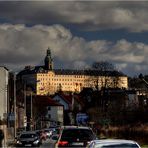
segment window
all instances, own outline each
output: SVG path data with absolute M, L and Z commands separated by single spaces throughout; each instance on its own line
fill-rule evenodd
M 63 140 L 74 139 L 78 138 L 77 139 L 79 138 L 79 140 L 90 140 L 94 139 L 94 136 L 91 130 L 85 129 L 66 129 L 64 130 L 63 131 L 61 139 Z
M 48 116 L 49 120 L 51 117 L 51 115 L 49 113 Z
M 51 110 L 51 107 L 49 105 L 47 109 L 50 110 Z

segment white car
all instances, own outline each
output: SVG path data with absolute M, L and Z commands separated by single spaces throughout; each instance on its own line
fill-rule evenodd
M 94 140 L 89 143 L 87 147 L 90 148 L 141 148 L 139 144 L 137 142 L 130 140 L 116 139 L 105 139 L 101 140 Z

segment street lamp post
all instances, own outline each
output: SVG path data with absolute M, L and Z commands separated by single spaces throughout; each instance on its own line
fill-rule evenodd
M 14 137 L 16 137 L 16 130 L 17 118 L 16 105 L 16 76 L 14 72 L 14 113 L 15 117 L 14 124 Z
M 26 82 L 24 82 L 24 124 L 25 130 L 26 132 L 27 122 L 26 109 Z
M 31 97 L 31 101 L 30 99 L 31 103 L 30 101 L 31 105 L 31 119 L 30 117 L 31 121 L 30 119 L 31 131 L 33 128 L 33 122 L 32 124 L 33 120 L 33 104 L 32 100 L 33 102 L 32 93 L 32 89 L 31 91 L 31 95 L 30 93 Z

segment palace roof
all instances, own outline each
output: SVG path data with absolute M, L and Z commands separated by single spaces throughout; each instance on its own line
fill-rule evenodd
M 51 70 L 56 74 L 54 75 L 80 75 L 95 76 L 127 76 L 121 72 L 115 70 L 111 71 L 102 71 L 91 69 L 80 70 L 70 69 L 55 69 Z M 20 71 L 18 75 L 23 75 L 42 73 L 48 73 L 49 71 L 50 70 L 45 70 L 44 66 L 36 66 L 32 67 L 30 66 L 26 66 L 24 70 Z

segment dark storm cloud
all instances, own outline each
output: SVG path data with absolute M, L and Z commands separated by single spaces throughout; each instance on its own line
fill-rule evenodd
M 85 1 L 55 1 L 57 2 L 51 1 L 10 1 L 8 2 L 0 2 L 0 15 L 1 19 L 6 20 L 13 23 L 22 23 L 30 25 L 37 24 L 35 23 L 42 24 L 49 24 L 58 23 L 67 24 L 71 23 L 76 25 L 82 29 L 96 30 L 105 29 L 119 29 L 123 28 L 132 31 L 140 32 L 141 31 L 148 30 L 148 22 L 147 18 L 148 8 L 148 1 L 143 2 L 131 1 L 91 1 L 93 2 L 88 1 L 84 2 Z
M 60 15 L 61 11 L 59 8 L 63 7 L 63 3 L 65 7 L 65 5 L 66 3 L 57 2 L 43 1 L 44 2 L 38 1 L 35 2 L 31 1 L 12 1 L 7 2 L 0 2 L 0 15 L 3 19 L 13 23 L 22 23 L 30 25 L 38 23 L 39 24 L 44 24 L 53 23 L 64 22 L 68 19 L 66 18 L 68 17 Z

